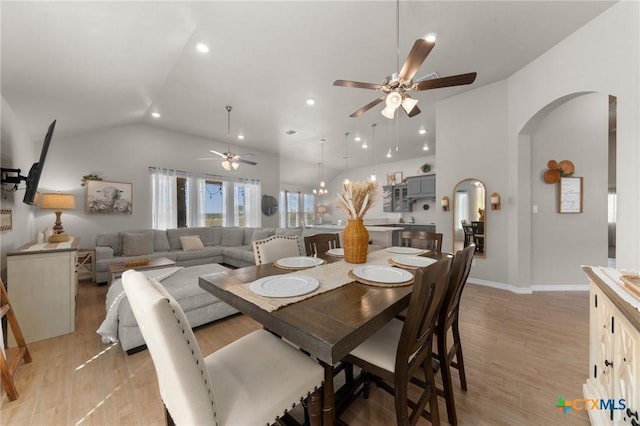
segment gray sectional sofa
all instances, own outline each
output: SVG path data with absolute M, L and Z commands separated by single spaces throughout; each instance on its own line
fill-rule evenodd
M 311 235 L 318 232 L 299 229 L 198 227 L 173 229 L 164 231 L 148 229 L 140 230 L 106 232 L 98 233 L 96 241 L 96 283 L 108 282 L 109 274 L 108 266 L 113 263 L 122 262 L 128 259 L 166 257 L 175 261 L 178 268 L 168 268 L 145 272 L 153 276 L 172 274 L 162 279 L 162 283 L 183 308 L 192 327 L 202 325 L 234 314 L 238 311 L 198 287 L 198 276 L 226 269 L 216 265 L 221 263 L 237 267 L 242 267 L 256 264 L 251 242 L 275 235 Z M 120 301 L 123 293 L 121 281 L 116 279 L 111 285 L 106 298 L 107 315 L 98 332 L 102 336 L 104 343 L 119 342 L 123 350 L 132 353 L 144 347 L 144 341 L 127 300 Z
M 270 228 L 203 227 L 170 229 L 165 231 L 148 229 L 142 230 L 118 231 L 102 232 L 97 235 L 95 248 L 96 252 L 96 283 L 103 283 L 109 281 L 109 273 L 108 266 L 113 263 L 122 262 L 129 259 L 165 257 L 175 261 L 177 266 L 191 266 L 212 263 L 222 263 L 236 267 L 250 266 L 255 264 L 252 242 L 273 235 L 296 235 L 300 236 L 311 235 L 318 232 L 299 228 L 294 229 Z M 204 248 L 193 250 L 184 250 L 179 237 L 198 235 Z

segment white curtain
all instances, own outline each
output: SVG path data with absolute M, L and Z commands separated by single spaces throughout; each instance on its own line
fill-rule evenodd
M 186 187 L 188 192 L 186 195 L 187 218 L 187 227 L 199 227 L 206 226 L 205 198 L 206 184 L 206 179 L 199 177 L 189 177 Z
M 261 200 L 261 184 L 257 182 L 244 183 L 245 195 L 245 226 L 250 227 L 262 227 Z
M 462 227 L 462 222 L 470 224 L 469 211 L 469 197 L 467 191 L 458 191 L 455 195 L 455 208 L 454 229 L 455 231 L 454 238 L 459 239 L 463 239 L 464 237 Z
M 177 210 L 176 206 L 177 188 L 176 174 L 175 170 L 156 168 L 151 170 L 152 207 L 152 225 L 153 229 L 165 230 L 177 227 Z
M 234 216 L 233 199 L 234 186 L 233 182 L 223 181 L 222 184 L 222 209 L 223 213 L 222 224 L 223 227 L 229 227 L 234 226 L 235 220 Z

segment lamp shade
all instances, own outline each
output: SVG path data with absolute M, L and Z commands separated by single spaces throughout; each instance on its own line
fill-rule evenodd
M 41 196 L 40 209 L 47 209 L 58 210 L 75 209 L 76 207 L 74 194 L 53 193 L 42 193 Z

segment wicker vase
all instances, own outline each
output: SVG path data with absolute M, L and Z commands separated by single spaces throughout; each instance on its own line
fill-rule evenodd
M 344 229 L 343 234 L 343 238 L 344 258 L 346 262 L 358 264 L 359 263 L 365 263 L 367 259 L 369 235 L 368 231 L 364 225 L 362 219 L 349 219 L 347 225 Z

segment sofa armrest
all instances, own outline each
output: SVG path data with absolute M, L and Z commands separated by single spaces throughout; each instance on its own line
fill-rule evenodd
M 103 259 L 113 258 L 114 256 L 114 249 L 108 246 L 96 246 L 95 249 L 96 257 L 96 261 Z

